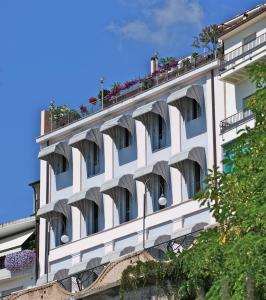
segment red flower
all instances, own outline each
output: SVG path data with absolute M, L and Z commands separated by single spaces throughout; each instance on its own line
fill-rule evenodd
M 82 104 L 80 107 L 80 111 L 83 113 L 86 113 L 87 111 L 87 107 L 86 106 Z
M 95 104 L 97 101 L 98 100 L 94 97 L 90 97 L 89 100 L 90 105 L 91 104 Z

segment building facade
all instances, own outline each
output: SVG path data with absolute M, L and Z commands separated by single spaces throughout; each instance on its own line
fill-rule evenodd
M 134 88 L 113 97 L 103 104 L 103 108 L 82 118 L 61 123 L 52 121 L 47 112 L 42 112 L 41 129 L 41 136 L 36 139 L 40 147 L 40 207 L 37 215 L 40 220 L 39 229 L 39 265 L 38 284 L 68 277 L 77 277 L 78 272 L 113 261 L 126 254 L 154 246 L 161 242 L 173 239 L 216 223 L 208 209 L 192 199 L 195 193 L 204 186 L 203 180 L 209 169 L 215 166 L 223 167 L 224 147 L 238 136 L 238 130 L 254 124 L 253 114 L 245 106 L 248 98 L 255 90 L 255 86 L 250 81 L 245 70 L 245 66 L 265 59 L 266 35 L 266 18 L 265 5 L 261 5 L 220 25 L 223 30 L 220 36 L 220 49 L 212 53 L 180 60 L 175 66 L 161 72 L 156 63 L 156 57 L 151 60 L 151 76 L 140 83 Z M 82 288 L 88 287 L 99 274 L 95 274 L 95 278 L 83 282 Z M 68 289 L 75 292 L 75 287 L 70 285 Z
M 35 285 L 36 280 L 35 273 L 35 253 L 34 249 L 35 245 L 35 217 L 30 217 L 18 220 L 0 225 L 0 299 L 3 299 L 13 292 L 27 288 Z

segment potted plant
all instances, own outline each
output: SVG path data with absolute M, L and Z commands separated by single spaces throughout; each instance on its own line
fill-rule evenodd
M 8 254 L 6 255 L 4 263 L 5 268 L 11 272 L 16 272 L 31 268 L 34 265 L 36 256 L 34 251 L 32 250 L 24 250 L 17 252 Z
M 89 98 L 89 103 L 93 105 L 95 105 L 97 102 L 97 98 L 96 98 L 92 96 Z
M 80 118 L 80 115 L 77 110 L 73 109 L 71 109 L 66 105 L 56 105 L 54 101 L 51 101 L 49 107 L 50 119 L 52 123 L 56 125 L 56 127 L 61 126 L 63 126 L 71 122 Z
M 101 101 L 102 97 L 102 92 L 103 94 L 103 98 L 104 98 L 111 92 L 109 90 L 105 89 L 101 90 L 100 90 L 98 94 L 98 99 L 100 99 Z
M 82 117 L 84 117 L 88 115 L 88 110 L 86 106 L 82 104 L 80 107 L 80 113 Z
M 191 58 L 191 62 L 194 66 L 196 63 L 197 59 L 199 55 L 198 52 L 194 51 L 193 53 L 192 51 Z
M 112 92 L 114 96 L 119 95 L 119 94 L 121 90 L 121 86 L 120 82 L 117 82 L 113 83 L 111 91 Z

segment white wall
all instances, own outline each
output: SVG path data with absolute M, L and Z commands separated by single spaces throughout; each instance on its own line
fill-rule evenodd
M 213 167 L 212 120 L 211 84 L 209 71 L 199 76 L 179 84 L 159 96 L 143 99 L 143 103 L 136 103 L 132 102 L 130 107 L 120 105 L 120 113 L 130 113 L 138 107 L 156 99 L 166 100 L 170 93 L 191 84 L 202 84 L 204 88 L 204 106 L 201 117 L 188 123 L 183 121 L 177 108 L 168 105 L 167 130 L 167 146 L 157 151 L 152 151 L 149 133 L 141 122 L 135 120 L 135 131 L 132 145 L 119 152 L 109 135 L 103 134 L 103 143 L 104 167 L 101 174 L 88 178 L 84 159 L 77 149 L 72 149 L 73 165 L 73 180 L 71 185 L 60 191 L 60 196 L 68 197 L 73 193 L 95 186 L 101 186 L 104 182 L 124 174 L 134 174 L 137 169 L 160 160 L 169 161 L 171 156 L 190 147 L 200 146 L 205 147 L 208 167 Z M 136 180 L 136 193 L 138 205 L 137 219 L 128 222 L 117 226 L 117 210 L 113 200 L 110 196 L 104 194 L 103 198 L 105 225 L 105 230 L 80 239 L 81 214 L 78 209 L 72 207 L 72 224 L 73 238 L 71 242 L 50 250 L 49 258 L 51 272 L 58 270 L 64 266 L 68 268 L 82 261 L 97 257 L 119 252 L 128 246 L 142 247 L 142 225 L 144 185 Z M 170 168 L 171 180 L 168 195 L 171 206 L 167 208 L 148 215 L 146 219 L 146 229 L 147 243 L 151 243 L 157 236 L 165 234 L 175 234 L 188 224 L 189 216 L 194 215 L 195 222 L 214 222 L 211 218 L 206 217 L 206 213 L 202 215 L 202 210 L 196 201 L 188 201 L 185 193 L 186 183 L 180 172 L 175 168 Z M 41 205 L 45 204 L 45 169 L 46 163 L 41 162 Z M 41 265 L 41 275 L 44 275 L 44 245 L 43 238 L 45 221 L 41 219 L 41 251 L 40 255 Z M 59 199 L 59 192 L 54 189 L 54 180 L 52 176 L 50 199 Z M 220 102 L 223 90 L 223 84 L 218 82 L 219 89 L 216 100 Z M 126 163 L 121 163 L 119 155 L 127 159 Z M 109 114 L 104 120 L 111 119 L 113 114 Z M 92 123 L 91 127 L 98 125 Z

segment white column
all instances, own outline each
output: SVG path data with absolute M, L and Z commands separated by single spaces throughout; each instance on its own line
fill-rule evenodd
M 174 233 L 182 228 L 183 224 L 182 218 L 178 218 L 178 219 L 173 220 L 173 233 Z
M 72 265 L 79 264 L 77 263 L 81 262 L 81 257 L 80 252 L 79 252 L 72 254 Z
M 144 125 L 139 121 L 135 121 L 136 127 L 136 132 L 137 152 L 137 167 L 139 168 L 144 167 L 147 163 L 147 148 L 146 133 L 146 129 Z M 144 189 L 144 184 L 138 181 L 136 181 L 136 193 L 138 206 L 138 210 L 137 217 L 143 217 L 143 202 L 145 187 Z
M 109 254 L 109 253 L 113 252 L 114 248 L 114 242 L 112 241 L 110 241 L 104 244 L 104 249 L 105 255 Z
M 139 121 L 135 121 L 136 126 L 136 130 L 137 148 L 137 167 L 139 168 L 145 166 L 147 161 L 146 152 L 147 152 L 146 133 L 146 129 L 144 125 Z
M 179 111 L 176 107 L 170 106 L 169 107 L 170 126 L 171 142 L 171 155 L 173 155 L 179 153 L 181 149 L 180 125 L 181 121 L 181 116 Z M 171 183 L 172 191 L 173 205 L 180 203 L 182 200 L 182 176 L 180 172 L 175 168 L 170 167 Z
M 40 218 L 39 231 L 39 266 L 40 276 L 44 275 L 45 273 L 45 260 L 46 244 L 46 240 L 47 238 L 45 232 L 46 234 L 46 220 L 42 218 Z M 47 178 L 46 176 L 48 165 L 45 161 L 41 160 L 40 163 L 40 207 L 46 205 L 46 200 Z
M 113 171 L 114 165 L 114 144 L 111 138 L 107 135 L 103 135 L 104 145 L 105 170 L 105 181 L 111 180 L 113 178 L 114 170 Z M 104 210 L 105 228 L 106 229 L 111 228 L 113 227 L 114 217 L 114 202 L 112 198 L 108 195 L 103 195 Z
M 75 148 L 72 148 L 73 171 L 73 194 L 80 191 L 81 187 L 81 154 L 79 150 Z M 78 208 L 74 207 L 71 208 L 72 212 L 72 240 L 76 240 L 80 239 L 81 235 L 81 230 L 80 226 L 81 222 L 81 214 Z

